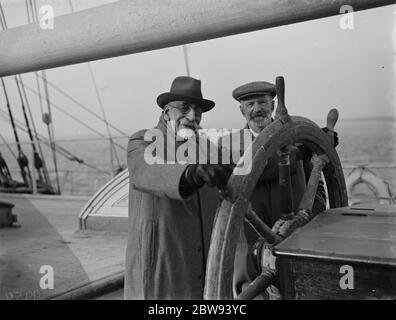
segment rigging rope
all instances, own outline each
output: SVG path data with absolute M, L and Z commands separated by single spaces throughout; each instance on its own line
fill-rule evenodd
M 37 12 L 38 12 L 36 5 L 36 2 L 33 2 L 26 0 L 26 7 L 28 15 L 28 19 L 29 23 L 31 22 L 29 13 L 31 12 L 32 17 L 32 21 L 38 21 L 38 16 Z M 43 171 L 45 179 L 47 184 L 51 186 L 51 182 L 48 171 L 46 166 L 46 162 L 44 161 L 43 162 Z M 38 72 L 34 72 L 38 89 L 38 91 L 41 96 L 41 89 L 38 76 Z M 37 141 L 39 141 L 37 134 L 37 131 L 35 127 L 33 118 L 31 113 L 30 106 L 29 108 L 29 112 L 31 120 L 32 121 Z M 42 101 L 43 100 L 39 99 L 39 103 L 42 117 L 43 120 L 44 118 L 44 111 Z M 26 93 L 24 86 L 22 82 L 21 76 L 19 76 L 21 81 L 24 94 L 26 100 L 28 105 L 28 101 Z M 41 155 L 42 159 L 44 160 L 44 156 L 42 150 L 40 143 L 38 143 L 38 145 Z M 52 153 L 54 158 L 56 163 L 56 157 L 55 150 L 51 147 Z M 57 183 L 59 187 L 58 177 L 57 175 Z M 58 193 L 60 193 L 60 189 L 58 187 Z M 30 4 L 30 11 L 29 8 L 29 2 Z
M 31 20 L 29 8 L 28 0 L 25 0 L 25 4 L 26 8 L 27 18 L 28 24 L 30 24 L 32 20 Z
M 95 90 L 96 94 L 102 114 L 106 127 L 109 139 L 110 147 L 110 157 L 112 172 L 115 172 L 114 168 L 113 159 L 113 151 L 117 162 L 118 168 L 120 168 L 121 167 L 117 152 L 114 146 L 114 145 L 111 133 L 109 127 L 108 123 L 104 109 L 101 97 L 100 96 L 96 81 L 93 73 L 92 68 L 90 63 L 87 63 L 88 67 Z
M 46 97 L 48 112 L 47 114 L 43 113 L 43 122 L 47 125 L 47 129 L 50 142 L 50 146 L 52 153 L 53 160 L 55 171 L 57 189 L 57 193 L 60 194 L 60 186 L 58 168 L 57 164 L 56 151 L 55 146 L 53 142 L 55 134 L 54 135 L 54 130 L 51 113 L 51 107 L 49 101 L 49 96 L 48 87 L 46 83 L 46 74 L 45 70 L 42 71 L 44 87 L 44 92 Z M 26 8 L 27 8 L 28 18 L 30 24 L 30 12 L 33 22 L 38 22 L 38 16 L 37 7 L 35 1 L 30 0 L 25 2 Z
M 28 179 L 29 178 L 31 183 L 32 181 L 28 164 L 28 159 L 25 155 L 22 150 L 17 131 L 15 125 L 13 116 L 10 105 L 6 88 L 3 78 L 1 78 L 2 85 L 4 93 L 6 99 L 6 103 L 12 126 L 16 142 L 17 142 L 18 155 L 17 160 L 18 165 L 19 165 L 22 178 L 26 186 L 30 186 Z M 2 31 L 8 28 L 3 8 L 0 2 L 0 16 Z
M 42 75 L 44 79 L 44 91 L 47 104 L 47 107 L 48 113 L 44 113 L 45 117 L 43 117 L 43 121 L 47 126 L 47 128 L 52 154 L 54 166 L 56 178 L 57 191 L 60 193 L 60 184 L 57 163 L 56 153 L 54 141 L 55 137 L 54 136 L 54 129 L 52 119 L 51 106 L 49 96 L 48 87 L 46 83 L 46 73 L 43 69 L 42 74 Z
M 42 160 L 42 169 L 45 181 L 47 185 L 51 186 L 51 182 L 46 164 L 45 157 L 44 159 L 44 154 L 41 147 L 40 141 L 32 114 L 29 101 L 26 93 L 25 86 L 22 80 L 22 76 L 20 74 L 16 80 L 20 82 L 23 94 L 29 114 L 30 120 L 32 125 L 36 143 L 39 151 L 40 156 Z M 39 161 L 38 159 L 35 161 Z
M 51 106 L 53 107 L 62 113 L 66 115 L 75 121 L 79 123 L 94 133 L 99 136 L 107 139 L 105 135 L 90 126 L 64 109 L 58 105 L 52 102 L 50 102 Z M 25 88 L 31 92 L 39 96 L 40 99 L 44 99 L 40 94 L 33 89 L 29 87 L 29 86 L 25 84 Z M 126 151 L 125 147 L 119 144 L 114 142 L 114 144 L 123 150 Z
M 86 162 L 66 149 L 58 145 L 55 145 L 55 146 L 57 150 L 56 151 L 61 155 L 71 161 L 75 161 L 82 165 L 84 165 L 88 167 L 96 170 L 101 173 L 109 174 L 110 173 Z M 6 111 L 0 109 L 0 115 L 6 123 L 10 123 L 10 118 Z M 16 126 L 21 130 L 25 132 L 26 132 L 26 128 L 23 126 L 22 122 L 16 119 L 14 119 Z M 38 134 L 40 138 L 40 139 L 45 145 L 50 146 L 50 143 L 48 139 L 44 136 L 40 134 Z
M 41 135 L 37 133 L 25 90 L 25 86 L 36 94 L 38 93 L 24 85 L 20 76 L 19 77 L 19 82 L 21 86 L 23 94 L 29 114 L 37 144 L 43 157 L 42 149 L 39 142 L 40 140 L 48 146 L 50 146 L 55 160 L 54 164 L 56 173 L 58 172 L 56 161 L 55 151 L 72 161 L 76 161 L 100 172 L 108 174 L 108 172 L 102 170 L 92 165 L 86 163 L 67 150 L 59 146 L 55 145 L 54 132 L 53 124 L 48 130 L 49 138 L 49 142 Z M 55 88 L 55 85 L 51 84 L 47 81 L 45 71 L 43 71 L 41 76 L 35 71 L 40 107 L 42 114 L 46 116 L 47 122 L 51 120 L 51 104 L 49 100 L 48 85 Z M 114 151 L 117 156 L 117 161 L 119 165 L 118 155 L 114 146 L 116 145 L 126 151 L 125 147 L 115 143 L 110 131 L 110 127 L 125 136 L 126 134 L 108 122 L 99 95 L 98 100 L 102 108 L 103 118 L 93 112 L 60 89 L 56 88 L 60 92 L 97 118 L 104 122 L 105 122 L 111 144 Z M 37 8 L 35 0 L 25 0 L 28 22 L 30 23 L 38 20 Z M 48 114 L 45 114 L 43 109 L 40 83 L 39 81 L 39 77 L 43 78 L 45 96 L 47 101 L 48 110 Z M 32 141 L 32 135 L 28 120 L 26 116 L 26 110 L 23 110 L 27 129 L 25 129 L 21 123 L 13 124 L 14 128 L 17 127 L 21 130 L 27 132 Z M 3 9 L 0 2 L 0 20 L 2 28 L 6 30 L 7 26 Z M 74 119 L 75 120 L 79 120 L 63 110 L 61 111 Z M 21 148 L 21 144 L 18 137 L 17 144 L 18 148 Z M 12 114 L 8 114 L 9 120 L 14 119 Z M 59 189 L 59 179 L 57 173 L 57 177 L 58 191 Z M 94 81 L 95 89 L 98 93 L 96 82 Z M 88 126 L 81 121 L 78 121 L 86 127 Z M 20 89 L 18 86 L 18 91 L 21 97 Z M 71 7 L 73 3 L 69 0 Z M 99 133 L 95 129 L 94 132 Z M 100 137 L 104 137 L 101 133 Z M 93 77 L 92 69 L 91 72 Z
M 28 176 L 31 181 L 31 178 L 30 173 L 28 165 L 28 160 L 24 153 L 23 153 L 20 142 L 15 123 L 11 108 L 5 84 L 3 78 L 0 78 L 2 83 L 3 91 L 5 96 L 7 108 L 14 135 L 16 143 L 17 143 L 18 155 L 18 165 L 19 165 L 22 178 L 26 186 L 30 186 L 28 179 Z
M 26 127 L 33 151 L 33 157 L 34 167 L 36 170 L 38 174 L 39 181 L 42 183 L 44 182 L 44 175 L 42 171 L 43 167 L 43 162 L 39 155 L 36 147 L 36 143 L 34 139 L 30 124 L 26 110 L 24 98 L 22 94 L 21 86 L 23 86 L 23 83 L 18 81 L 18 79 L 16 75 L 14 78 L 17 86 L 18 92 L 21 102 L 22 111 L 24 118 Z M 26 99 L 26 103 L 28 106 L 28 102 Z
M 108 136 L 110 145 L 110 160 L 112 171 L 113 173 L 117 172 L 114 170 L 113 157 L 113 153 L 115 157 L 117 162 L 118 167 L 117 171 L 122 168 L 114 143 L 107 119 L 103 104 L 98 88 L 94 74 L 90 62 L 87 63 L 87 64 L 96 95 L 101 111 L 103 119 L 105 123 Z M 69 0 L 69 3 L 72 13 L 74 13 L 74 8 L 71 0 Z
M 104 122 L 106 120 L 91 110 L 86 106 L 85 106 L 77 100 L 67 93 L 58 87 L 47 79 L 47 83 L 50 87 L 64 96 L 89 113 L 96 118 Z M 114 130 L 118 132 L 119 134 L 127 136 L 127 134 L 109 122 L 107 122 L 109 126 L 110 127 Z M 37 76 L 40 77 L 40 75 Z
M 46 166 L 41 146 L 38 139 L 37 132 L 32 115 L 29 103 L 21 76 L 19 75 L 14 77 L 16 82 L 19 96 L 21 101 L 23 114 L 24 116 L 26 126 L 33 150 L 33 156 L 34 166 L 37 171 L 39 179 L 41 183 L 45 182 L 51 188 L 51 183 Z M 0 7 L 1 14 L 3 18 L 4 22 L 2 25 L 4 28 L 2 29 L 7 29 L 7 25 L 3 8 Z M 34 134 L 36 138 L 36 142 L 33 136 L 29 121 L 26 112 L 25 103 L 28 110 L 30 118 L 30 121 L 32 125 Z M 31 22 L 29 11 L 29 5 L 27 0 L 25 1 L 27 12 L 28 22 Z M 37 143 L 37 148 L 35 147 Z
M 32 114 L 29 103 L 23 83 L 22 79 L 20 75 L 14 77 L 17 85 L 18 91 L 19 96 L 22 104 L 22 109 L 28 134 L 30 139 L 33 150 L 33 156 L 34 166 L 37 171 L 39 179 L 41 183 L 45 182 L 51 188 L 51 183 L 44 159 L 42 149 L 38 137 L 37 132 Z M 7 25 L 4 12 L 0 2 L 0 11 L 2 19 L 2 25 L 3 29 L 7 29 Z M 31 19 L 29 7 L 29 3 L 27 0 L 25 2 L 27 13 L 28 23 L 31 23 Z M 36 141 L 34 139 L 27 114 L 26 115 L 25 102 L 28 110 Z M 32 8 L 31 13 L 33 21 L 34 19 L 34 12 Z M 31 1 L 30 5 L 33 9 L 32 2 Z M 29 176 L 31 175 L 28 167 L 27 169 L 29 172 Z M 30 176 L 33 186 L 34 182 Z M 38 20 L 37 13 L 36 14 L 36 20 Z M 40 152 L 38 154 L 37 148 Z
M 0 2 L 0 20 L 2 27 L 3 31 L 4 30 L 8 28 L 7 25 L 5 16 L 3 8 Z
M 2 139 L 3 143 L 7 148 L 12 156 L 13 156 L 16 161 L 18 161 L 18 159 L 15 153 L 14 153 L 12 149 L 9 145 L 5 138 L 0 134 L 0 138 Z

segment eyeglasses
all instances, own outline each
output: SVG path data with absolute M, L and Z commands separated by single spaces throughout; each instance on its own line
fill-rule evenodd
M 179 102 L 181 103 L 176 105 L 174 104 L 169 106 L 176 109 L 180 111 L 183 115 L 187 115 L 188 114 L 193 110 L 196 118 L 201 118 L 202 114 L 202 110 L 198 105 L 186 102 Z

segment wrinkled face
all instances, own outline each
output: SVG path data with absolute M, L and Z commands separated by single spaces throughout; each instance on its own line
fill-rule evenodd
M 199 128 L 199 124 L 201 120 L 202 113 L 202 109 L 198 104 L 181 101 L 172 101 L 165 106 L 164 111 L 165 120 L 170 121 L 174 130 L 176 135 L 184 139 L 187 139 L 196 133 Z
M 274 109 L 274 101 L 272 95 L 268 94 L 263 94 L 265 95 L 260 95 L 249 97 L 245 100 L 241 100 L 240 110 L 247 121 L 248 125 L 254 132 L 258 133 L 262 131 L 265 127 L 271 123 L 271 115 Z

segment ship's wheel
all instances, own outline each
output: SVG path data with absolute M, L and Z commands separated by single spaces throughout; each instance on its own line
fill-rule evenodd
M 320 175 L 322 171 L 326 183 L 328 200 L 331 208 L 339 207 L 348 205 L 346 186 L 340 161 L 331 134 L 338 117 L 338 112 L 334 109 L 330 111 L 327 119 L 329 130 L 326 134 L 316 123 L 305 118 L 297 116 L 289 116 L 284 103 L 284 82 L 283 77 L 277 77 L 276 84 L 278 103 L 274 122 L 264 129 L 255 139 L 239 162 L 229 180 L 227 188 L 228 195 L 218 209 L 213 229 L 207 265 L 204 299 L 233 299 L 232 284 L 236 249 L 243 223 L 247 219 L 266 241 L 268 245 L 266 250 L 286 237 L 296 228 L 306 223 L 312 218 L 310 215 Z M 250 201 L 251 194 L 268 163 L 276 154 L 280 155 L 279 165 L 281 211 L 285 211 L 278 226 L 277 232 L 268 228 L 251 210 Z M 293 214 L 288 201 L 291 196 L 290 173 L 288 166 L 290 147 L 303 146 L 305 150 L 309 150 L 313 156 L 311 160 L 313 167 L 306 189 L 302 197 L 297 214 Z M 272 281 L 277 271 L 262 265 L 262 272 L 237 298 L 253 298 L 264 290 Z M 246 169 L 246 160 L 251 167 L 250 174 L 239 174 L 238 170 L 242 165 Z

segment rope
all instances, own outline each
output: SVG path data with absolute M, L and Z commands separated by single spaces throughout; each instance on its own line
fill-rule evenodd
M 30 106 L 29 100 L 26 93 L 25 86 L 22 80 L 22 76 L 18 75 L 15 79 L 18 86 L 18 81 L 22 89 L 23 96 L 25 100 L 27 111 L 28 109 L 30 121 L 32 125 L 34 134 L 34 139 L 32 136 L 31 139 L 34 153 L 35 167 L 38 172 L 39 177 L 42 182 L 42 176 L 44 176 L 44 180 L 47 185 L 51 186 L 51 180 L 49 176 L 45 159 L 43 151 L 40 144 L 40 140 L 37 133 L 36 125 L 35 125 L 32 113 Z M 37 145 L 38 153 L 35 146 Z M 21 98 L 22 102 L 23 100 L 22 96 Z M 26 118 L 26 116 L 24 110 L 24 114 Z M 40 170 L 40 169 L 42 169 L 42 174 Z M 29 122 L 26 120 L 28 125 Z M 19 91 L 19 86 L 18 89 Z
M 98 100 L 102 115 L 103 118 L 105 123 L 110 145 L 110 160 L 111 164 L 112 172 L 114 172 L 113 155 L 113 151 L 117 162 L 118 168 L 122 167 L 121 166 L 119 158 L 113 142 L 111 133 L 104 108 L 102 100 L 100 95 L 95 77 L 90 63 L 88 62 L 87 64 L 90 74 L 92 82 L 94 86 L 95 92 Z M 72 13 L 74 13 L 74 8 L 71 0 L 69 0 L 69 3 Z
M 21 101 L 22 112 L 24 117 L 25 123 L 30 141 L 34 152 L 37 152 L 36 147 L 34 143 L 33 135 L 31 130 L 29 120 L 28 120 L 25 106 L 24 101 L 21 90 L 20 85 L 18 81 L 16 75 L 14 78 L 17 86 L 18 92 L 19 97 Z
M 0 17 L 1 23 L 3 30 L 7 29 L 8 28 L 4 12 L 3 8 L 0 2 Z
M 89 113 L 96 118 L 104 122 L 105 122 L 105 119 L 101 117 L 87 107 L 82 104 L 70 95 L 68 94 L 64 91 L 48 80 L 47 79 L 47 83 L 50 87 L 58 92 L 73 102 L 78 106 Z M 109 122 L 107 122 L 109 126 L 110 127 L 114 130 L 118 132 L 119 134 L 124 135 L 126 136 L 127 134 L 116 127 Z M 40 77 L 40 75 L 37 76 Z
M 11 154 L 15 159 L 17 162 L 18 160 L 18 159 L 16 155 L 13 151 L 11 147 L 9 145 L 4 137 L 0 134 L 0 137 L 3 141 L 3 143 L 7 148 Z
M 94 133 L 99 136 L 107 139 L 105 135 L 95 129 L 76 117 L 71 114 L 58 105 L 52 102 L 49 103 L 56 109 L 82 125 L 87 128 Z M 38 95 L 40 99 L 44 99 L 42 96 L 33 89 L 26 85 L 25 84 L 26 89 L 35 94 Z M 123 146 L 119 144 L 114 142 L 114 144 L 123 150 L 126 151 L 126 148 Z
M 46 184 L 51 185 L 49 176 L 47 171 L 41 146 L 38 139 L 37 132 L 33 118 L 28 98 L 27 97 L 22 79 L 23 78 L 19 75 L 14 77 L 17 85 L 18 91 L 19 96 L 22 104 L 22 110 L 24 115 L 26 126 L 28 130 L 28 134 L 31 141 L 32 146 L 34 154 L 34 165 L 38 173 L 40 181 L 43 181 L 42 177 L 44 177 Z M 26 113 L 24 99 L 28 110 L 36 141 L 34 140 Z M 7 29 L 7 26 L 5 18 L 4 11 L 2 7 L 0 7 L 1 14 L 3 18 L 4 22 L 2 25 L 3 29 Z M 25 2 L 27 13 L 28 22 L 31 23 L 29 11 L 29 5 L 27 0 Z M 20 87 L 22 88 L 23 96 L 22 95 Z M 39 154 L 36 148 L 36 144 L 39 151 Z M 40 170 L 42 167 L 43 175 Z
M 54 166 L 55 170 L 57 189 L 58 193 L 60 193 L 60 184 L 58 171 L 56 155 L 54 142 L 53 142 L 55 138 L 52 118 L 51 107 L 49 96 L 48 87 L 46 83 L 46 73 L 43 69 L 42 73 L 44 80 L 44 91 L 47 104 L 48 113 L 49 117 L 49 121 L 46 122 L 49 139 L 52 152 Z
M 58 105 L 52 102 L 51 101 L 51 105 L 58 110 L 69 117 L 82 125 L 87 128 L 91 131 L 98 135 L 102 137 L 106 137 L 102 133 L 90 126 L 81 120 L 77 118 L 68 112 Z M 37 92 L 28 86 L 26 85 L 24 86 L 31 92 L 39 96 L 40 100 L 44 98 Z M 125 151 L 126 150 L 125 147 L 116 143 L 113 143 L 120 148 Z
M 21 152 L 21 148 L 18 135 L 15 124 L 14 119 L 11 108 L 10 109 L 10 104 L 7 92 L 3 78 L 0 78 L 2 84 L 3 90 L 5 96 L 7 108 L 11 124 L 16 142 L 17 146 L 19 152 Z
M 24 182 L 28 186 L 32 186 L 33 182 L 32 178 L 28 164 L 28 159 L 22 150 L 18 135 L 15 124 L 8 97 L 7 91 L 2 77 L 1 80 L 6 100 L 7 107 L 15 138 L 17 143 L 18 153 L 17 162 L 20 168 L 20 172 Z M 2 22 L 1 25 L 3 30 L 8 29 L 4 11 L 2 6 L 0 2 L 0 14 Z M 28 177 L 30 182 L 28 182 Z M 26 117 L 25 115 L 25 119 L 27 119 Z
M 2 85 L 4 93 L 6 99 L 6 103 L 8 111 L 9 118 L 11 123 L 18 150 L 18 156 L 17 161 L 20 168 L 21 175 L 25 184 L 28 186 L 29 184 L 27 178 L 28 178 L 27 174 L 29 175 L 30 181 L 31 179 L 30 172 L 29 170 L 27 157 L 24 154 L 22 150 L 14 119 L 10 105 L 8 96 L 7 92 L 3 78 L 0 78 L 1 80 Z M 25 168 L 26 166 L 26 170 L 25 172 Z
M 25 5 L 26 9 L 27 17 L 28 24 L 30 24 L 32 20 L 31 20 L 29 8 L 28 0 L 25 0 Z
M 34 134 L 36 142 L 42 162 L 42 168 L 44 177 L 46 184 L 47 184 L 51 186 L 51 182 L 49 176 L 43 151 L 42 152 L 41 144 L 38 142 L 40 141 L 32 114 L 29 101 L 27 97 L 27 96 L 24 84 L 22 80 L 22 76 L 20 75 L 19 74 L 18 78 L 21 85 L 26 104 L 29 114 L 30 120 L 32 124 Z
M 114 141 L 113 141 L 106 114 L 104 108 L 103 104 L 98 88 L 97 84 L 91 65 L 92 64 L 88 62 L 87 64 L 91 77 L 95 90 L 96 94 L 102 114 L 103 119 L 105 123 L 107 132 L 108 134 L 110 145 L 110 158 L 112 170 L 114 173 L 113 158 L 113 151 L 115 156 L 117 162 L 118 168 L 121 168 L 121 164 L 118 155 L 117 151 L 114 145 Z M 71 0 L 69 0 L 70 6 L 73 13 L 74 11 L 73 5 Z
M 1 13 L 0 14 L 0 24 L 3 31 L 5 28 L 4 22 L 3 21 L 3 17 Z M 0 5 L 1 7 L 1 2 Z
M 71 161 L 75 161 L 82 165 L 92 168 L 96 170 L 101 173 L 104 173 L 109 175 L 109 172 L 102 170 L 91 164 L 87 163 L 83 160 L 66 149 L 60 146 L 55 144 L 56 151 L 61 155 Z M 0 116 L 2 116 L 4 121 L 7 123 L 11 122 L 9 117 L 5 111 L 0 109 Z M 21 121 L 15 119 L 15 123 L 17 127 L 21 130 L 26 132 L 26 130 L 23 125 Z M 50 148 L 50 144 L 49 140 L 42 135 L 38 134 L 42 142 Z
M 94 87 L 99 104 L 106 127 L 106 129 L 108 134 L 110 146 L 110 158 L 112 170 L 114 173 L 113 156 L 113 151 L 117 162 L 118 167 L 120 167 L 120 163 L 116 149 L 115 149 L 108 123 L 104 109 L 102 101 L 97 85 L 92 69 L 91 64 L 87 63 L 88 67 Z
M 106 138 L 87 137 L 89 138 L 78 138 L 62 139 L 58 139 L 53 142 L 58 143 L 65 143 L 78 142 L 97 141 L 106 141 L 108 140 L 107 136 Z M 113 136 L 113 140 L 118 139 L 126 139 L 129 137 L 125 136 Z M 29 144 L 30 146 L 30 142 L 25 142 L 21 141 L 21 145 Z M 14 143 L 7 143 L 10 145 L 16 144 Z
M 53 125 L 47 124 L 49 142 L 44 140 L 43 136 L 38 134 L 34 124 L 30 106 L 28 106 L 29 115 L 31 120 L 36 139 L 38 142 L 40 140 L 40 136 L 44 143 L 51 148 L 54 160 L 55 171 L 58 172 L 56 157 L 56 151 L 57 151 L 70 160 L 81 163 L 100 172 L 108 174 L 108 172 L 103 171 L 92 165 L 86 163 L 68 151 L 54 144 L 55 138 L 54 129 Z M 123 146 L 114 143 L 109 127 L 111 127 L 120 133 L 126 136 L 127 135 L 107 121 L 102 102 L 100 98 L 96 83 L 94 81 L 95 88 L 102 111 L 104 117 L 102 118 L 84 106 L 76 100 L 57 87 L 58 91 L 62 93 L 81 107 L 96 117 L 105 122 L 109 137 L 110 142 L 112 147 L 111 152 L 114 151 L 116 155 L 118 163 L 120 166 L 119 158 L 114 146 L 116 145 L 124 150 L 126 150 Z M 44 114 L 39 77 L 43 78 L 45 96 L 47 103 L 49 119 L 52 119 L 51 112 L 51 105 L 54 105 L 49 101 L 48 84 L 44 70 L 41 77 L 36 71 L 35 73 L 41 112 Z M 35 0 L 25 0 L 28 23 L 38 21 L 37 7 Z M 55 107 L 59 110 L 101 136 L 104 137 L 101 133 L 87 125 L 83 122 L 61 108 L 56 106 Z M 25 132 L 27 131 L 31 140 L 32 140 L 32 135 L 26 114 L 26 110 L 23 109 L 27 130 L 20 123 L 16 126 Z M 7 28 L 3 9 L 0 2 L 0 21 L 3 29 Z M 27 106 L 28 105 L 28 101 L 24 85 L 21 78 L 19 79 Z M 23 100 L 19 86 L 17 87 L 22 101 Z M 57 173 L 57 179 L 58 191 L 59 189 L 59 177 Z M 18 137 L 17 143 L 19 149 L 21 144 Z M 40 144 L 38 144 L 41 154 L 43 155 Z M 11 113 L 8 118 L 14 120 Z M 26 86 L 31 91 L 37 94 L 34 90 Z M 72 6 L 71 0 L 69 0 L 70 5 Z M 16 128 L 15 123 L 13 123 L 14 128 Z M 51 87 L 55 87 L 52 83 Z M 93 76 L 92 70 L 90 70 L 92 75 Z M 18 86 L 18 81 L 16 78 L 17 84 Z
M 55 171 L 56 175 L 57 193 L 60 193 L 60 189 L 59 176 L 58 172 L 56 154 L 55 147 L 52 141 L 54 140 L 54 131 L 53 127 L 51 113 L 51 109 L 49 101 L 49 97 L 48 88 L 46 85 L 46 81 L 44 80 L 44 86 L 45 94 L 47 102 L 48 110 L 49 117 L 46 118 L 51 120 L 46 122 L 48 134 L 50 142 Z M 38 18 L 37 7 L 35 1 L 30 0 L 28 1 L 26 0 L 25 3 L 27 11 L 28 18 L 28 22 L 31 23 L 30 17 L 30 13 L 33 22 L 37 22 Z M 44 79 L 46 79 L 45 69 L 42 72 Z M 41 111 L 44 111 L 41 104 Z M 49 182 L 49 177 L 47 174 L 48 180 Z M 27 118 L 25 115 L 25 121 Z M 30 131 L 29 133 L 30 137 L 31 135 Z M 36 75 L 37 78 L 37 72 Z
M 36 0 L 33 0 L 33 3 L 31 3 L 32 8 L 32 12 L 35 14 L 35 18 L 36 22 L 39 20 L 38 17 L 38 10 L 36 4 Z

